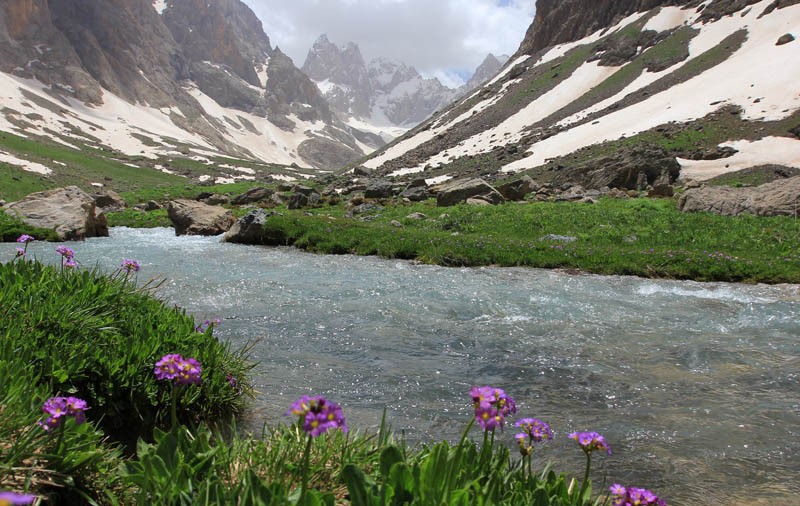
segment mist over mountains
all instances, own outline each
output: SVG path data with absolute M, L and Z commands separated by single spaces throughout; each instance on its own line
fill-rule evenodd
M 349 125 L 377 133 L 388 141 L 428 118 L 433 113 L 481 85 L 498 72 L 509 57 L 488 55 L 466 84 L 458 88 L 449 88 L 435 78 L 425 78 L 414 68 L 403 63 L 379 57 L 366 62 L 357 44 L 350 42 L 339 46 L 330 41 L 326 35 L 321 35 L 310 49 L 301 70 L 314 81 L 335 112 Z

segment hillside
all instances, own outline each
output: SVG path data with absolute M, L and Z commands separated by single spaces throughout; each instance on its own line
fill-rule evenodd
M 485 86 L 364 161 L 364 165 L 382 174 L 400 178 L 424 177 L 430 182 L 478 174 L 489 179 L 509 179 L 526 173 L 541 181 L 580 183 L 588 187 L 610 183 L 601 171 L 633 159 L 651 184 L 662 175 L 646 168 L 670 159 L 678 161 L 681 178 L 702 180 L 727 172 L 759 166 L 800 167 L 800 65 L 799 50 L 800 10 L 797 0 L 623 1 L 538 0 L 536 18 L 520 48 L 501 73 Z M 638 180 L 635 172 L 615 184 L 629 188 Z

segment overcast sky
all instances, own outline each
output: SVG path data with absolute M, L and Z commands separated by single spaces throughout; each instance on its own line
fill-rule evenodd
M 405 62 L 427 76 L 435 76 L 450 86 L 459 84 L 474 71 L 488 53 L 511 55 L 516 51 L 534 16 L 534 0 L 244 0 L 260 18 L 272 44 L 290 56 L 298 67 L 303 65 L 308 51 L 320 34 L 327 34 L 332 43 L 342 45 L 350 41 L 357 43 L 366 61 L 381 56 Z

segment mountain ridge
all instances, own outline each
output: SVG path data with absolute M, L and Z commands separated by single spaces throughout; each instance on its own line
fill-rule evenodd
M 10 96 L 5 112 L 0 115 L 0 130 L 54 137 L 58 142 L 98 144 L 131 155 L 150 157 L 188 151 L 196 156 L 218 154 L 287 165 L 294 164 L 328 170 L 363 156 L 372 149 L 354 137 L 351 128 L 337 120 L 313 83 L 277 48 L 273 49 L 256 15 L 241 0 L 9 0 L 0 7 L 0 76 Z M 114 127 L 102 123 L 119 117 Z
M 654 145 L 679 161 L 683 177 L 701 178 L 731 170 L 769 164 L 800 167 L 800 144 L 791 132 L 799 123 L 800 96 L 793 85 L 800 77 L 800 65 L 792 55 L 792 42 L 778 44 L 800 26 L 800 7 L 797 1 L 755 0 L 600 2 L 596 18 L 577 21 L 577 13 L 592 13 L 597 3 L 577 0 L 561 3 L 541 0 L 531 29 L 510 63 L 487 85 L 372 155 L 363 164 L 385 176 L 436 181 L 469 176 L 503 180 L 526 174 L 544 181 L 557 182 L 581 170 L 586 171 L 615 152 L 622 153 L 641 142 Z M 553 45 L 542 44 L 543 34 L 563 42 Z M 557 32 L 542 26 L 561 20 Z M 712 154 L 731 147 L 721 156 Z M 613 25 L 600 26 L 608 18 Z M 575 180 L 585 184 L 591 177 Z

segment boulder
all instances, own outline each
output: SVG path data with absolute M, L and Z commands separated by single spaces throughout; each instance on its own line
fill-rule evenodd
M 227 195 L 223 194 L 212 194 L 206 198 L 201 201 L 209 205 L 215 206 L 228 204 L 231 202 L 231 198 Z
M 423 178 L 419 178 L 414 180 L 400 193 L 400 197 L 413 202 L 419 202 L 424 201 L 431 197 L 426 180 Z
M 783 45 L 794 41 L 795 37 L 790 33 L 787 33 L 778 38 L 778 39 L 776 43 L 777 46 Z
M 524 176 L 517 180 L 501 185 L 497 187 L 498 192 L 507 200 L 512 201 L 520 201 L 525 200 L 525 197 L 533 191 L 537 184 L 528 176 Z
M 97 212 L 94 198 L 76 186 L 70 186 L 31 194 L 16 203 L 9 204 L 6 208 L 7 213 L 18 217 L 25 223 L 30 226 L 48 229 L 53 229 L 61 240 L 81 240 L 91 237 L 108 237 L 108 228 L 105 214 Z
M 231 204 L 236 205 L 243 205 L 255 203 L 269 199 L 274 192 L 268 188 L 258 187 L 249 190 L 242 194 L 237 196 L 231 200 Z
M 162 206 L 157 202 L 153 200 L 150 200 L 144 205 L 143 209 L 146 211 L 153 211 L 162 209 Z
M 374 172 L 374 170 L 363 166 L 357 166 L 353 169 L 353 173 L 355 176 L 359 176 L 370 177 Z
M 314 190 L 303 186 L 294 187 L 296 191 L 288 196 L 287 205 L 288 209 L 300 209 L 305 207 L 318 205 L 321 199 L 321 195 Z
M 175 228 L 176 235 L 198 235 L 209 236 L 223 234 L 237 221 L 231 212 L 219 206 L 212 206 L 192 200 L 180 199 L 168 203 L 168 215 Z
M 369 181 L 365 190 L 364 191 L 364 198 L 390 198 L 393 194 L 393 185 L 390 181 L 379 179 L 375 179 Z
M 268 212 L 261 209 L 257 209 L 250 212 L 235 222 L 231 228 L 227 231 L 223 237 L 223 242 L 259 245 L 272 245 L 281 244 L 283 243 L 265 228 L 267 220 L 270 216 L 279 215 L 275 212 Z
M 106 213 L 119 211 L 127 208 L 127 205 L 123 198 L 117 193 L 112 190 L 105 189 L 94 194 L 95 204 L 99 211 Z
M 502 195 L 493 187 L 480 178 L 463 179 L 445 183 L 438 187 L 437 198 L 437 205 L 441 207 L 456 205 L 474 197 L 482 197 L 488 202 L 495 203 L 499 203 L 503 201 Z
M 697 212 L 701 211 L 733 216 L 747 213 L 758 216 L 774 216 L 778 215 L 797 216 L 800 212 L 800 175 L 786 179 L 778 180 L 755 187 L 745 188 L 737 188 L 707 185 L 702 187 L 687 190 L 681 197 L 678 204 L 680 210 L 687 212 Z

